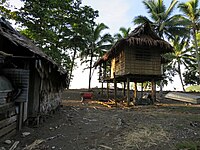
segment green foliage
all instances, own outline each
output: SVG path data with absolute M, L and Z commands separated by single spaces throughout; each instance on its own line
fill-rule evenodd
M 94 19 L 98 16 L 98 11 L 94 11 L 90 6 L 81 6 L 81 0 L 30 0 L 21 0 L 24 2 L 24 6 L 18 10 L 13 12 L 6 8 L 5 5 L 0 8 L 6 17 L 10 19 L 14 19 L 20 25 L 22 30 L 20 32 L 33 40 L 37 46 L 41 48 L 46 53 L 54 59 L 58 64 L 63 66 L 70 74 L 70 78 L 72 77 L 72 73 L 75 63 L 75 59 L 77 55 L 77 51 L 81 50 L 86 49 L 90 39 L 89 34 L 90 36 L 92 32 L 91 27 L 95 25 Z
M 89 34 L 89 42 L 86 49 L 82 51 L 81 51 L 80 55 L 82 63 L 86 63 L 88 67 L 84 69 L 90 69 L 89 78 L 89 90 L 91 85 L 92 72 L 94 57 L 97 61 L 98 58 L 102 57 L 105 52 L 111 48 L 113 41 L 113 39 L 111 35 L 109 34 L 103 34 L 102 36 L 102 32 L 108 28 L 105 24 L 101 23 L 96 25 L 92 27 L 91 26 L 92 32 L 93 33 Z
M 86 59 L 91 56 L 96 58 L 97 59 L 103 55 L 111 46 L 112 41 L 113 43 L 113 39 L 111 35 L 109 34 L 103 34 L 102 36 L 102 32 L 108 28 L 105 24 L 101 23 L 92 27 L 92 31 L 93 31 L 89 36 L 89 42 L 86 49 L 83 51 L 82 51 L 80 55 L 83 61 L 84 62 L 85 62 L 84 59 Z
M 200 32 L 196 34 L 196 36 L 198 48 L 200 48 Z
M 190 66 L 190 68 L 186 70 L 183 74 L 184 80 L 185 85 L 196 85 L 200 84 L 200 81 L 198 76 L 199 76 L 197 69 L 197 65 L 193 66 Z
M 124 38 L 128 36 L 131 30 L 130 26 L 129 28 L 122 27 L 119 29 L 119 33 L 115 34 L 114 37 L 117 41 L 118 40 Z
M 184 20 L 186 20 L 188 24 L 185 25 L 186 28 L 190 29 L 191 33 L 191 34 L 193 37 L 193 42 L 195 51 L 196 59 L 198 66 L 197 64 L 197 69 L 199 73 L 199 77 L 197 78 L 200 78 L 200 63 L 199 48 L 198 46 L 199 42 L 198 35 L 200 23 L 200 10 L 198 6 L 199 0 L 189 0 L 188 2 L 184 3 L 180 3 L 178 7 L 179 7 L 184 16 Z M 199 82 L 198 80 L 197 82 Z
M 168 63 L 168 69 L 170 69 L 172 73 L 171 75 L 174 76 L 176 74 L 178 74 L 183 88 L 183 92 L 184 90 L 185 92 L 184 85 L 182 77 L 182 73 L 181 66 L 183 66 L 188 70 L 189 70 L 193 67 L 195 67 L 195 61 L 196 63 L 195 55 L 192 55 L 193 50 L 190 46 L 189 48 L 189 39 L 187 37 L 181 38 L 178 36 L 174 36 L 176 37 L 172 40 L 171 41 L 174 48 L 174 52 L 173 53 L 169 53 L 164 56 L 164 57 L 170 61 L 170 63 Z
M 200 143 L 199 142 L 189 141 L 185 141 L 181 142 L 176 145 L 176 149 L 179 150 L 199 150 L 200 146 Z
M 12 11 L 11 12 L 11 7 L 12 9 L 10 2 L 9 4 L 9 0 L 1 0 L 0 3 L 0 16 L 5 17 L 3 18 L 8 19 L 15 18 L 16 17 L 16 13 Z
M 145 22 L 149 22 L 154 29 L 157 34 L 162 38 L 164 38 L 165 35 L 168 39 L 173 38 L 173 35 L 182 35 L 180 36 L 187 34 L 188 32 L 186 28 L 184 28 L 185 21 L 182 17 L 181 15 L 172 15 L 173 10 L 175 9 L 178 2 L 177 0 L 172 0 L 170 5 L 167 9 L 163 2 L 163 0 L 144 0 L 143 3 L 145 6 L 147 10 L 150 15 L 150 19 L 145 16 L 141 16 L 141 15 L 134 18 L 133 22 L 136 24 L 141 24 Z
M 193 85 L 186 88 L 187 93 L 188 92 L 200 92 L 200 86 L 196 85 Z

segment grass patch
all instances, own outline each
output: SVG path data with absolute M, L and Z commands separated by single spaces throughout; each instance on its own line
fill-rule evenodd
M 176 147 L 177 150 L 200 150 L 200 142 L 187 141 L 183 141 L 185 142 L 178 143 Z
M 150 126 L 146 127 L 146 126 L 144 127 L 140 127 L 133 130 L 135 131 L 130 131 L 127 133 L 125 133 L 125 134 L 122 141 L 120 141 L 121 145 L 123 145 L 123 149 L 126 150 L 131 149 L 131 150 L 135 149 L 139 149 L 150 148 L 151 146 L 155 146 L 159 144 L 160 143 L 167 143 L 165 142 L 169 141 L 169 136 L 167 132 L 163 130 L 163 128 L 159 126 Z

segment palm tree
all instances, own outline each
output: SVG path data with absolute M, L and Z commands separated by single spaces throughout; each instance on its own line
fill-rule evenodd
M 145 16 L 141 16 L 141 15 L 134 18 L 133 22 L 136 24 L 142 24 L 146 22 L 149 22 L 153 28 L 154 30 L 158 35 L 160 37 L 163 39 L 166 37 L 169 39 L 173 39 L 174 35 L 186 36 L 188 34 L 188 30 L 184 26 L 186 23 L 184 19 L 183 19 L 181 15 L 172 15 L 173 10 L 176 8 L 176 4 L 179 2 L 176 0 L 172 0 L 168 8 L 164 5 L 163 0 L 144 0 L 143 3 L 148 11 L 148 12 L 150 15 L 150 19 Z M 163 79 L 160 83 L 160 96 L 162 99 L 162 95 Z
M 173 38 L 173 35 L 182 35 L 188 32 L 187 31 L 183 26 L 185 23 L 181 16 L 182 15 L 172 15 L 173 10 L 176 8 L 177 7 L 175 7 L 178 2 L 177 0 L 172 0 L 170 5 L 167 9 L 163 2 L 163 0 L 144 0 L 143 3 L 146 7 L 147 10 L 150 15 L 150 19 L 145 16 L 141 16 L 141 15 L 134 18 L 133 22 L 136 24 L 141 24 L 147 22 L 149 22 L 154 29 L 157 34 L 158 34 L 163 40 L 165 35 L 168 39 Z
M 172 40 L 172 44 L 174 48 L 174 52 L 172 53 L 166 54 L 165 57 L 170 60 L 170 63 L 168 64 L 173 71 L 174 71 L 178 74 L 182 85 L 183 91 L 185 91 L 183 80 L 182 76 L 181 65 L 183 65 L 188 69 L 195 61 L 194 57 L 191 54 L 191 50 L 192 49 L 188 48 L 188 40 L 190 40 L 186 37 L 181 39 L 179 36 L 174 36 L 176 37 Z
M 130 26 L 129 28 L 122 27 L 121 26 L 119 30 L 120 32 L 114 35 L 114 38 L 117 40 L 124 38 L 128 36 L 131 30 Z
M 200 77 L 200 64 L 199 51 L 198 47 L 197 34 L 200 28 L 200 9 L 198 8 L 199 0 L 189 0 L 188 2 L 184 3 L 180 3 L 179 6 L 178 6 L 183 13 L 184 15 L 184 19 L 188 22 L 189 28 L 192 32 L 193 40 L 194 40 L 194 44 L 196 52 L 196 57 L 198 65 L 199 79 Z
M 93 58 L 95 57 L 97 59 L 102 56 L 106 51 L 107 50 L 111 47 L 111 43 L 113 42 L 112 38 L 110 34 L 105 34 L 101 35 L 104 30 L 109 28 L 104 24 L 103 23 L 97 24 L 93 29 L 93 31 L 91 35 L 89 35 L 90 43 L 89 42 L 87 50 L 81 52 L 81 58 L 84 59 L 84 58 L 86 59 L 82 62 L 85 63 L 89 62 L 89 66 L 88 68 L 90 69 L 89 74 L 89 90 L 91 87 L 92 69 L 93 67 Z M 89 60 L 87 59 L 88 57 L 90 58 Z

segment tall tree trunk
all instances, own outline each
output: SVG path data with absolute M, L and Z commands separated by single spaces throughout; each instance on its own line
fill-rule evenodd
M 178 72 L 179 76 L 182 86 L 184 93 L 185 91 L 185 89 L 183 81 L 182 76 L 180 65 L 179 61 L 178 64 Z
M 74 52 L 72 59 L 72 62 L 70 70 L 69 83 L 69 85 L 67 86 L 70 86 L 72 75 L 74 64 L 77 51 L 75 47 Z M 70 87 L 68 87 L 68 88 L 69 88 Z
M 193 35 L 195 47 L 196 53 L 196 57 L 198 65 L 198 71 L 199 75 L 198 79 L 200 80 L 200 63 L 199 54 L 197 42 L 196 35 L 196 31 L 195 26 L 193 30 Z
M 90 64 L 89 68 L 90 66 L 89 70 L 90 68 L 89 73 L 89 91 L 91 88 L 91 84 L 92 72 L 92 68 L 93 56 L 93 52 L 92 54 L 93 50 L 92 48 L 91 50 L 91 55 Z

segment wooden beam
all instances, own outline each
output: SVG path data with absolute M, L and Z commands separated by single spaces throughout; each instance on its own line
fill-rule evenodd
M 18 119 L 19 117 L 18 122 L 18 130 L 20 131 L 22 127 L 23 115 L 23 102 L 20 102 L 19 105 L 19 114 Z
M 103 95 L 103 81 L 102 81 L 101 94 L 102 97 Z
M 143 96 L 143 81 L 141 84 L 141 99 Z
M 151 85 L 152 83 L 152 89 L 151 94 L 153 103 L 153 105 L 156 100 L 156 85 L 155 80 L 152 80 Z
M 9 102 L 11 103 L 5 103 L 7 104 L 0 105 L 0 113 L 3 113 L 10 108 L 14 106 L 14 102 Z
M 116 105 L 117 107 L 117 83 L 115 75 L 115 72 L 114 75 L 114 97 Z
M 16 122 L 13 123 L 5 127 L 0 130 L 0 137 L 1 137 L 15 129 L 16 129 Z
M 134 100 L 138 99 L 137 98 L 137 82 L 134 82 Z
M 109 93 L 110 84 L 111 83 L 107 82 L 107 98 L 109 99 L 110 98 Z
M 131 105 L 130 104 L 130 78 L 127 78 L 127 106 Z
M 17 133 L 16 127 L 15 129 L 14 129 L 11 131 L 10 131 L 6 134 L 1 137 L 0 140 L 1 143 L 8 139 L 9 139 Z M 17 126 L 17 125 L 16 124 L 16 126 Z
M 3 120 L 0 121 L 0 128 L 2 128 L 14 122 L 16 122 L 17 118 L 17 115 L 13 116 L 11 118 L 7 118 Z
M 125 90 L 126 86 L 126 82 L 124 82 L 123 95 L 124 97 L 126 93 Z

